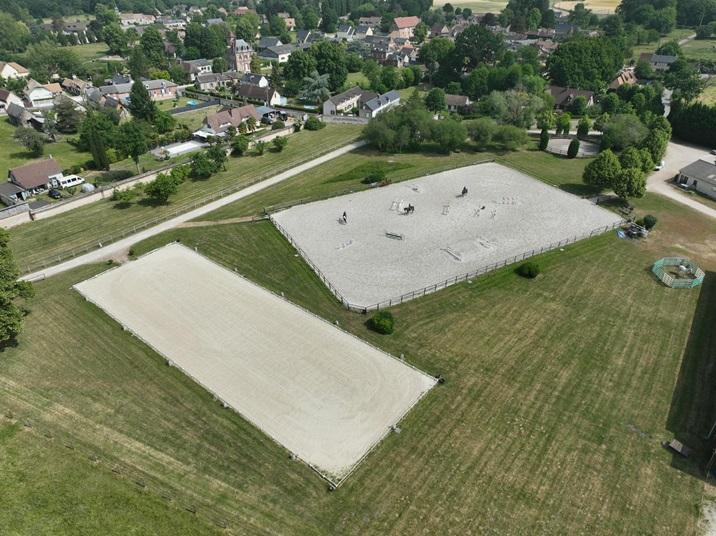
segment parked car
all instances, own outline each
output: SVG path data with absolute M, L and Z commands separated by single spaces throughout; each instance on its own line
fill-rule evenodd
M 712 156 L 713 155 L 716 155 L 716 149 L 715 149 L 711 151 Z
M 58 189 L 53 188 L 49 190 L 48 195 L 53 199 L 59 199 L 63 198 L 61 193 Z

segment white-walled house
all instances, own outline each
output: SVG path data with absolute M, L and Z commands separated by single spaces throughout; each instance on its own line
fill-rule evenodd
M 10 79 L 25 78 L 29 76 L 29 70 L 19 64 L 15 62 L 0 62 L 0 77 L 6 79 Z

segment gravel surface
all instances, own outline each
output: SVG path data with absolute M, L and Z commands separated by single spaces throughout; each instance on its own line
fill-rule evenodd
M 619 223 L 620 216 L 502 165 L 489 163 L 462 168 L 381 188 L 298 206 L 274 214 L 273 219 L 302 251 L 303 255 L 314 265 L 348 302 L 355 306 L 367 307 L 519 255 Z M 400 209 L 410 204 L 416 208 L 412 215 L 404 215 Z M 343 212 L 347 212 L 347 223 L 338 222 Z M 468 195 L 459 197 L 463 187 L 468 187 Z
M 248 281 L 181 245 L 170 244 L 145 256 L 75 285 L 78 291 L 201 385 L 268 435 L 335 483 L 343 478 L 435 383 L 434 379 L 283 299 Z

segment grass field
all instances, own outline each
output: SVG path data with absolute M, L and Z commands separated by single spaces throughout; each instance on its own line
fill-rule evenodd
M 211 115 L 217 112 L 223 107 L 219 105 L 202 108 L 194 111 L 185 112 L 174 116 L 177 122 L 187 125 L 190 130 L 194 131 L 200 128 L 206 115 Z
M 683 45 L 682 48 L 683 52 L 687 59 L 716 62 L 716 39 L 693 39 Z
M 709 77 L 709 79 L 703 92 L 699 97 L 699 101 L 709 105 L 716 105 L 716 76 Z
M 87 44 L 64 47 L 63 50 L 68 50 L 77 54 L 82 62 L 87 63 L 95 61 L 109 54 L 107 46 L 104 42 L 97 42 L 95 43 Z
M 498 13 L 502 11 L 507 4 L 507 0 L 455 0 L 450 2 L 455 7 L 470 8 L 476 13 Z M 613 13 L 621 0 L 584 0 L 583 2 L 588 9 L 592 9 L 597 14 L 606 14 Z M 572 9 L 576 1 L 571 1 L 551 2 L 555 8 L 566 10 Z M 434 0 L 433 6 L 441 6 L 449 2 L 448 0 Z
M 636 62 L 641 54 L 647 52 L 653 52 L 664 43 L 675 40 L 676 41 L 680 41 L 694 35 L 695 32 L 691 29 L 679 29 L 677 28 L 668 34 L 660 38 L 657 42 L 643 45 L 634 46 L 632 50 L 632 59 Z
M 93 246 L 99 241 L 107 242 L 112 236 L 131 231 L 134 227 L 178 211 L 183 211 L 211 194 L 225 188 L 252 182 L 262 176 L 273 175 L 291 168 L 316 156 L 348 143 L 359 136 L 361 130 L 355 126 L 339 125 L 329 125 L 321 131 L 303 131 L 291 137 L 287 148 L 280 154 L 269 151 L 260 157 L 229 158 L 226 171 L 222 171 L 205 181 L 186 181 L 169 204 L 158 206 L 141 202 L 133 204 L 126 208 L 118 208 L 116 204 L 108 200 L 96 202 L 48 219 L 29 223 L 13 228 L 10 232 L 11 246 L 21 266 L 39 262 L 56 262 L 57 256 L 68 254 L 78 248 Z
M 370 82 L 366 76 L 361 72 L 354 73 L 349 73 L 347 77 L 346 82 L 344 88 L 348 89 L 355 86 L 355 85 L 359 85 L 367 87 L 370 85 Z
M 337 493 L 331 495 L 311 471 L 289 459 L 281 449 L 233 413 L 222 409 L 211 397 L 68 288 L 105 267 L 85 267 L 41 283 L 19 345 L 0 352 L 0 414 L 5 414 L 0 439 L 10 456 L 3 456 L 5 508 L 0 509 L 0 525 L 20 534 L 39 533 L 65 534 L 89 533 L 126 534 L 129 526 L 151 526 L 155 534 L 211 533 L 207 520 L 222 520 L 231 534 L 382 534 L 487 533 L 696 534 L 704 483 L 690 475 L 697 465 L 674 460 L 659 444 L 675 434 L 693 443 L 705 431 L 698 404 L 708 405 L 713 379 L 699 368 L 716 358 L 710 327 L 716 321 L 714 276 L 710 273 L 702 293 L 666 290 L 647 271 L 652 261 L 680 244 L 711 271 L 716 265 L 713 252 L 701 247 L 716 234 L 716 225 L 662 198 L 647 196 L 638 206 L 659 216 L 660 224 L 647 242 L 620 241 L 610 234 L 538 258 L 545 273 L 535 281 L 520 280 L 509 267 L 486 278 L 456 286 L 394 309 L 397 332 L 388 338 L 366 331 L 363 316 L 347 313 L 268 222 L 177 229 L 137 246 L 140 253 L 177 238 L 272 290 L 393 353 L 404 353 L 408 361 L 446 378 L 404 422 L 401 434 L 389 436 Z M 87 486 L 70 485 L 83 477 L 89 479 Z M 127 510 L 122 524 L 114 518 Z M 692 325 L 696 309 L 703 315 Z M 188 517 L 187 504 L 197 512 Z M 110 499 L 113 512 L 104 512 Z

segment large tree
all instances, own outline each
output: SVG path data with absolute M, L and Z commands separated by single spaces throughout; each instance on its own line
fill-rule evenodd
M 293 95 L 297 94 L 301 87 L 305 78 L 311 75 L 312 72 L 317 70 L 317 62 L 315 56 L 307 51 L 303 50 L 295 50 L 290 56 L 283 69 L 283 74 L 285 81 L 285 85 L 288 92 Z
M 574 88 L 593 90 L 597 91 L 605 88 L 616 75 L 623 63 L 622 49 L 612 39 L 604 38 L 583 38 L 579 37 L 565 42 L 551 55 L 548 61 L 548 69 L 550 77 L 555 85 Z
M 472 25 L 458 35 L 455 41 L 455 46 L 451 55 L 453 68 L 457 74 L 470 71 L 481 64 L 494 65 L 502 59 L 506 51 L 506 46 L 502 35 L 494 33 L 479 25 Z
M 615 179 L 621 170 L 621 165 L 617 156 L 611 150 L 607 149 L 600 153 L 598 157 L 588 164 L 585 168 L 583 175 L 583 179 L 585 183 L 602 188 L 611 188 L 614 183 Z
M 98 169 L 109 169 L 110 161 L 107 151 L 113 144 L 115 137 L 116 128 L 108 116 L 102 113 L 90 111 L 80 128 L 80 145 L 92 154 L 95 165 Z
M 152 101 L 147 89 L 141 81 L 138 80 L 133 83 L 130 93 L 129 109 L 135 119 L 152 122 L 157 112 L 156 104 Z
M 18 281 L 19 271 L 15 263 L 12 252 L 9 246 L 9 233 L 5 230 L 0 228 L 0 347 L 15 339 L 22 329 L 23 320 L 27 313 L 24 306 L 26 301 L 34 295 L 34 291 L 30 282 Z
M 140 41 L 140 45 L 148 62 L 154 67 L 160 69 L 166 69 L 169 65 L 168 59 L 164 47 L 164 40 L 158 29 L 152 26 L 148 26 L 143 32 Z
M 139 171 L 139 157 L 148 150 L 148 146 L 144 130 L 140 124 L 135 119 L 124 123 L 119 126 L 115 145 L 120 152 L 127 156 L 132 158 L 135 163 L 138 173 Z
M 329 86 L 332 91 L 337 91 L 344 85 L 347 78 L 348 72 L 346 64 L 346 52 L 344 47 L 339 43 L 328 41 L 321 41 L 312 46 L 309 50 L 316 60 L 316 67 L 319 73 L 329 75 Z

